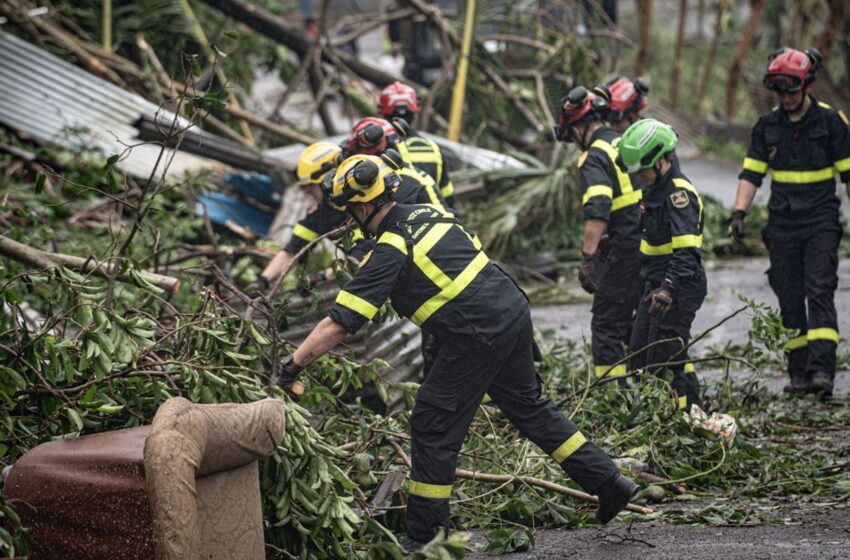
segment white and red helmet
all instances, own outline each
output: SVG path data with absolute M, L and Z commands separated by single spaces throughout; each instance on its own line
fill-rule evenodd
M 362 119 L 355 124 L 346 142 L 345 147 L 348 154 L 354 154 L 377 155 L 398 143 L 401 138 L 398 131 L 391 123 L 384 119 L 373 117 L 368 117 Z
M 418 101 L 418 97 L 415 89 L 403 83 L 396 81 L 391 84 L 382 90 L 380 101 L 378 108 L 380 115 L 388 118 L 395 117 L 410 118 L 411 114 L 419 113 L 420 109 Z

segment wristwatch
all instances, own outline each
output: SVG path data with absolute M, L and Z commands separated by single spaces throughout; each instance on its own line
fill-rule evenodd
M 282 372 L 291 376 L 296 376 L 304 369 L 302 365 L 297 364 L 294 360 L 294 355 L 290 354 L 283 360 L 282 365 Z

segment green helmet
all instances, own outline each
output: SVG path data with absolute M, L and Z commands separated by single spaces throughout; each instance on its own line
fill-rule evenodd
M 678 137 L 672 127 L 654 119 L 641 119 L 632 124 L 623 135 L 618 146 L 621 161 L 625 170 L 631 173 L 652 167 L 662 156 L 673 151 L 677 145 Z

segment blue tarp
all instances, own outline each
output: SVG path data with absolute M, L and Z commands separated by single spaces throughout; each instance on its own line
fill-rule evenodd
M 274 215 L 270 212 L 265 211 L 251 205 L 219 193 L 206 193 L 200 196 L 196 208 L 196 214 L 200 216 L 208 215 L 211 222 L 223 225 L 229 221 L 249 229 L 259 236 L 265 236 L 270 228 Z

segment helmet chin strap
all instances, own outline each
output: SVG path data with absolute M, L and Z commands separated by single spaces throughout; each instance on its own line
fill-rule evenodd
M 364 221 L 359 220 L 352 207 L 348 206 L 348 213 L 357 224 L 366 239 L 373 239 L 375 236 L 372 232 L 368 231 L 367 226 L 381 209 L 384 205 L 372 205 L 375 206 Z
M 806 99 L 808 95 L 808 88 L 803 88 L 803 95 L 799 104 L 787 113 L 796 115 L 800 113 L 805 103 Z
M 588 147 L 584 141 L 587 134 L 588 127 L 585 127 L 583 132 L 580 135 L 577 127 L 573 127 L 569 130 L 573 137 L 574 142 L 578 145 L 581 150 L 584 151 L 588 149 Z

